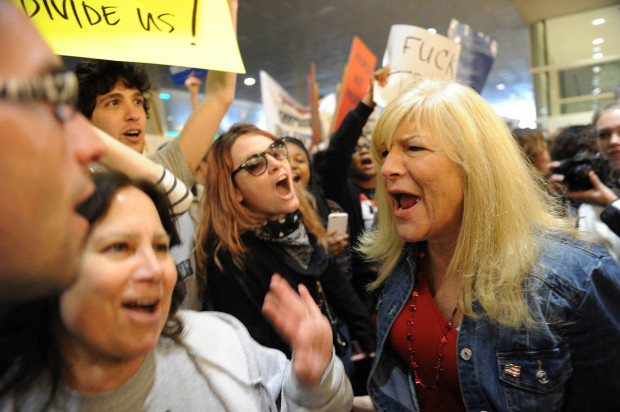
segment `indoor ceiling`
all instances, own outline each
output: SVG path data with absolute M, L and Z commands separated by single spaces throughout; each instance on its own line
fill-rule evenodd
M 264 70 L 283 86 L 291 95 L 303 103 L 307 102 L 306 79 L 311 63 L 316 64 L 316 78 L 322 95 L 335 92 L 348 58 L 353 36 L 358 36 L 376 55 L 380 64 L 387 42 L 390 26 L 394 24 L 407 24 L 428 28 L 435 28 L 439 34 L 446 35 L 450 20 L 454 18 L 498 41 L 498 54 L 481 95 L 491 102 L 525 97 L 531 98 L 533 91 L 529 72 L 530 64 L 527 24 L 524 18 L 529 22 L 618 3 L 616 0 L 377 0 L 239 0 L 238 39 L 241 54 L 247 74 L 238 76 L 236 99 L 260 102 L 259 70 Z M 161 87 L 174 88 L 167 70 L 160 70 L 159 82 Z M 248 76 L 256 78 L 257 82 L 254 86 L 245 86 L 242 81 Z M 504 90 L 496 90 L 499 83 L 506 85 Z
M 446 35 L 450 21 L 454 18 L 489 36 L 498 42 L 498 53 L 481 95 L 493 104 L 516 99 L 530 101 L 533 108 L 533 90 L 530 73 L 530 59 L 527 23 L 589 9 L 618 4 L 617 0 L 314 0 L 239 0 L 238 43 L 247 74 L 238 76 L 236 99 L 260 103 L 259 71 L 264 70 L 301 103 L 307 103 L 306 79 L 311 63 L 315 64 L 320 96 L 336 92 L 346 63 L 354 36 L 358 36 L 378 58 L 379 66 L 387 43 L 390 26 L 394 24 L 406 24 L 435 29 L 438 34 Z M 185 87 L 174 87 L 167 66 L 147 65 L 155 89 L 175 89 L 183 92 Z M 242 81 L 247 77 L 256 78 L 256 84 L 247 87 Z M 503 84 L 505 88 L 498 90 L 498 84 Z
M 381 63 L 391 24 L 408 24 L 426 28 L 435 28 L 438 34 L 446 35 L 450 20 L 454 18 L 471 26 L 474 30 L 483 32 L 498 41 L 498 54 L 485 88 L 484 95 L 491 100 L 526 93 L 533 93 L 530 78 L 527 26 L 511 0 L 315 0 L 311 1 L 291 0 L 239 0 L 238 42 L 247 73 L 239 76 L 236 98 L 260 103 L 259 70 L 264 70 L 300 102 L 307 102 L 306 79 L 311 63 L 316 64 L 316 79 L 319 85 L 319 94 L 324 95 L 336 91 L 342 75 L 343 68 L 348 59 L 353 37 L 358 36 L 378 58 L 378 64 Z M 257 79 L 257 83 L 250 87 L 244 85 L 243 80 L 247 75 Z M 169 76 L 161 76 L 162 86 L 167 87 L 171 85 Z M 496 96 L 498 82 L 506 85 L 500 96 Z

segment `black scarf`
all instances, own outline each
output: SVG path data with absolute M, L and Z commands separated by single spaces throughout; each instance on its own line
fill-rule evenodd
M 301 266 L 306 269 L 309 265 L 313 250 L 305 227 L 302 222 L 301 214 L 298 210 L 280 219 L 266 222 L 263 226 L 252 230 L 257 238 L 275 243 L 281 244 L 286 252 Z

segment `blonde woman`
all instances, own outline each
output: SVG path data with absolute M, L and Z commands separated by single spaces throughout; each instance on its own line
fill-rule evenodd
M 374 409 L 389 411 L 528 410 L 618 410 L 620 402 L 615 395 L 620 388 L 620 382 L 609 374 L 620 366 L 620 352 L 616 349 L 620 338 L 620 268 L 602 247 L 574 238 L 571 232 L 572 223 L 557 217 L 555 204 L 539 183 L 539 176 L 528 163 L 504 123 L 478 94 L 464 85 L 422 79 L 390 103 L 381 114 L 373 133 L 372 152 L 380 168 L 376 194 L 379 228 L 364 239 L 364 253 L 383 267 L 374 288 L 382 288 L 378 304 L 377 330 L 379 343 L 367 386 Z

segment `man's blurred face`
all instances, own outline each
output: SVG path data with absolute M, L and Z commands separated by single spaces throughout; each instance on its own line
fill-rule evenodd
M 88 164 L 102 155 L 104 147 L 85 118 L 77 114 L 63 121 L 56 114 L 56 105 L 41 98 L 20 100 L 0 95 L 0 191 L 4 198 L 0 205 L 0 301 L 26 299 L 57 293 L 70 285 L 76 277 L 82 245 L 88 230 L 88 222 L 75 212 L 75 207 L 94 191 L 87 168 Z M 48 47 L 22 12 L 5 0 L 0 0 L 0 79 L 21 87 L 28 84 L 28 80 L 43 77 L 62 69 L 61 61 Z

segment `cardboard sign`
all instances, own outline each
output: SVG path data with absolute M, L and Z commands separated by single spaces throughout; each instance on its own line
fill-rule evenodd
M 374 100 L 379 106 L 384 107 L 419 76 L 444 80 L 455 80 L 457 71 L 460 51 L 460 45 L 444 36 L 434 34 L 423 28 L 409 25 L 393 25 L 390 30 L 388 41 L 383 60 L 383 67 L 390 66 L 392 71 L 386 86 L 382 88 L 376 81 L 374 85 Z
M 182 66 L 245 73 L 226 0 L 34 0 L 12 0 L 27 14 L 56 54 L 81 57 Z
M 259 71 L 260 77 L 261 97 L 266 124 L 266 130 L 278 137 L 290 136 L 295 137 L 301 140 L 308 149 L 311 145 L 312 136 L 311 115 L 310 110 L 296 101 L 286 90 L 264 71 Z
M 456 19 L 452 19 L 448 31 L 448 37 L 452 40 L 461 45 L 461 49 L 456 78 L 463 83 L 467 84 L 479 93 L 481 93 L 496 56 L 497 54 L 497 42 L 484 33 L 475 31 L 468 25 L 460 22 Z
M 324 138 L 319 145 L 318 150 L 322 150 L 327 148 L 327 144 L 331 135 L 331 127 L 333 123 L 334 116 L 337 103 L 337 96 L 335 92 L 332 92 L 320 98 L 318 104 L 318 108 L 322 135 Z
M 308 148 L 311 153 L 312 147 L 319 144 L 322 140 L 322 136 L 320 124 L 319 109 L 319 92 L 318 94 L 319 87 L 316 81 L 315 74 L 315 64 L 312 63 L 309 71 L 307 80 L 308 92 L 308 97 L 311 115 L 312 139 L 311 147 Z
M 377 60 L 376 56 L 372 52 L 362 41 L 359 37 L 355 36 L 352 45 L 342 84 L 340 90 L 332 133 L 337 130 L 347 113 L 357 105 L 367 92 L 371 76 L 374 71 Z

